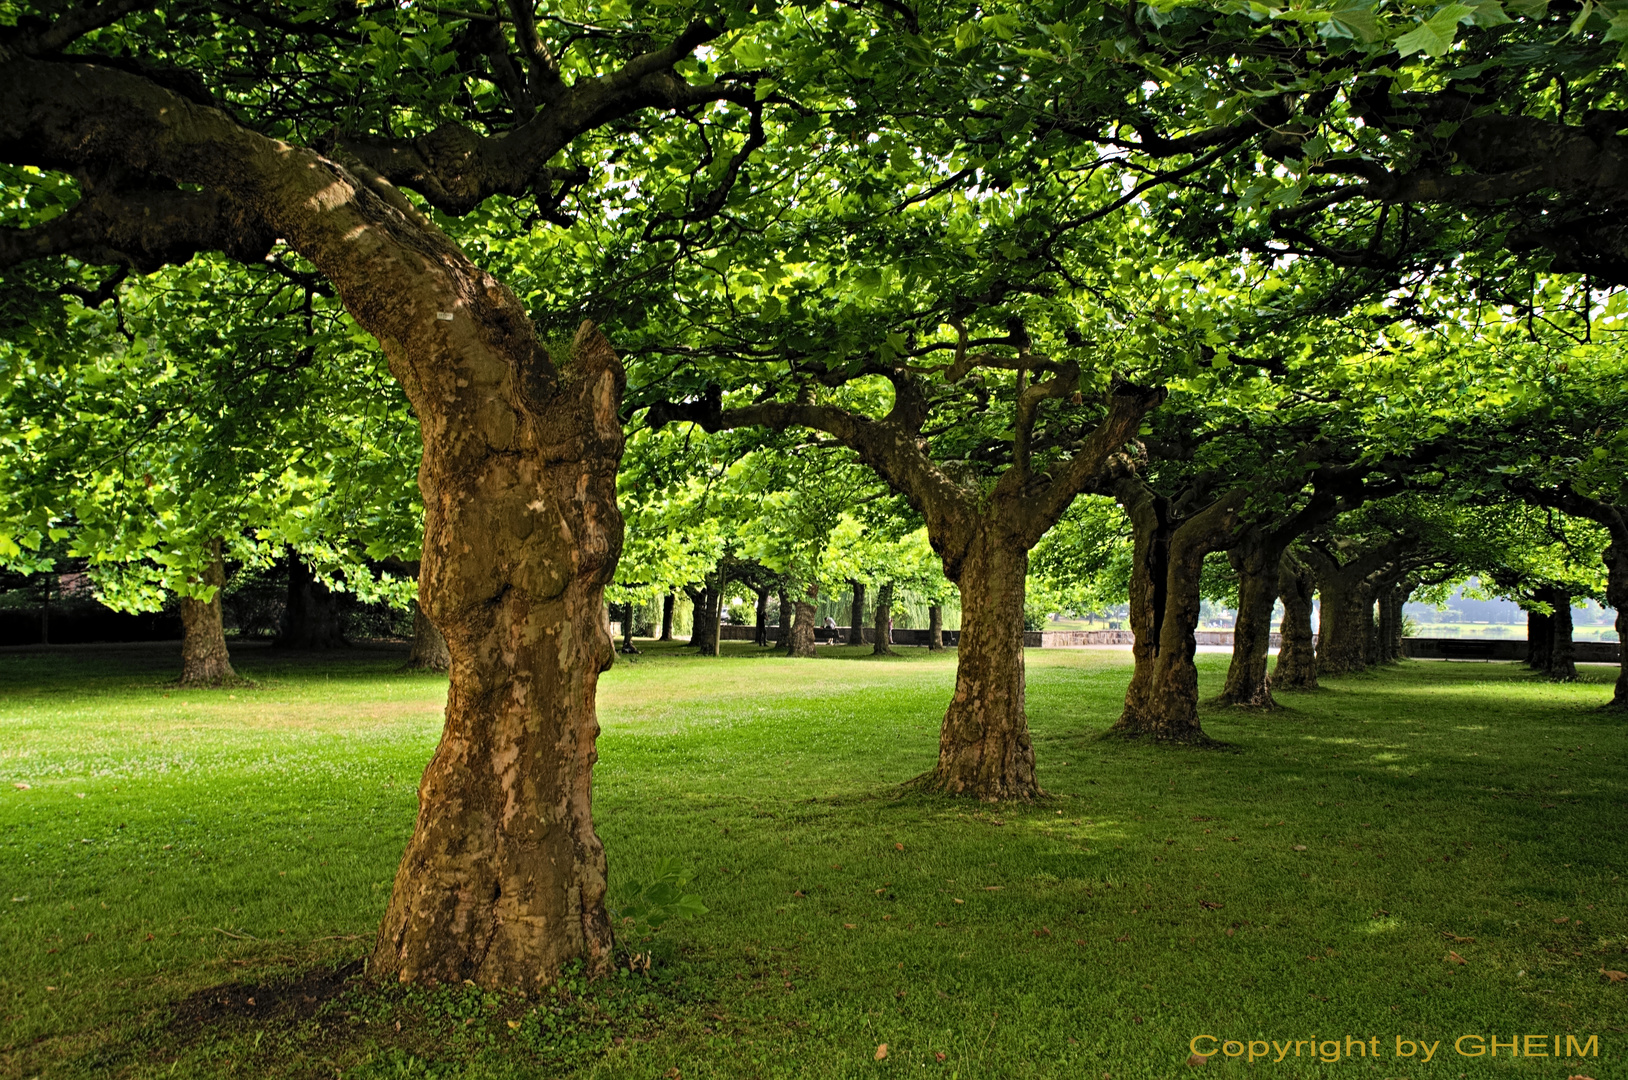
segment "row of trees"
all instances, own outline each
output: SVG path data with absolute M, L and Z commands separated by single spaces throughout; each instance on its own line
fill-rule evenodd
M 280 487 L 319 476 L 332 497 L 310 532 L 347 564 L 416 564 L 418 604 L 445 638 L 452 667 L 446 719 L 369 969 L 378 977 L 531 986 L 576 958 L 599 972 L 612 960 L 603 852 L 590 819 L 596 680 L 613 655 L 601 608 L 624 552 L 623 503 L 635 520 L 621 588 L 699 582 L 745 560 L 782 577 L 801 622 L 844 514 L 880 537 L 920 531 L 962 603 L 958 674 L 930 786 L 988 799 L 1039 793 L 1024 712 L 1021 633 L 1032 554 L 1071 530 L 1121 560 L 1137 644 L 1122 733 L 1199 740 L 1191 631 L 1210 555 L 1234 561 L 1245 652 L 1227 684 L 1230 701 L 1265 700 L 1263 623 L 1275 592 L 1302 604 L 1307 566 L 1324 588 L 1323 672 L 1359 663 L 1369 607 L 1437 566 L 1379 542 L 1381 500 L 1416 499 L 1422 532 L 1517 502 L 1598 526 L 1610 603 L 1628 609 L 1621 353 L 1611 342 L 1625 305 L 1617 9 L 1611 4 L 1265 6 L 1241 2 L 877 4 L 498 2 L 461 8 L 348 0 L 24 0 L 0 11 L 0 269 L 5 271 L 5 368 L 115 405 L 18 402 L 24 416 L 125 424 L 142 445 L 233 448 L 176 473 L 170 506 L 140 504 L 161 478 L 84 459 L 61 434 L 5 449 L 24 462 L 3 554 L 18 563 L 59 531 L 118 566 L 175 566 L 163 586 L 202 604 L 218 594 L 217 543 L 304 549 Z M 324 424 L 298 424 L 302 404 L 330 391 L 381 427 L 348 432 L 331 468 L 314 464 Z M 713 473 L 758 471 L 756 528 L 746 538 L 720 527 Z M 181 402 L 145 407 L 135 361 L 173 356 Z M 1124 513 L 1120 535 L 1071 518 L 1082 494 L 1114 500 Z M 209 280 L 140 324 L 145 299 L 196 273 Z M 56 481 L 78 467 L 117 479 L 105 497 Z M 400 470 L 415 434 L 422 533 Z M 694 458 L 694 429 L 735 447 L 710 464 Z M 129 542 L 95 535 L 99 522 L 142 521 Z M 386 367 L 406 398 L 364 387 Z M 383 445 L 378 476 L 348 459 Z

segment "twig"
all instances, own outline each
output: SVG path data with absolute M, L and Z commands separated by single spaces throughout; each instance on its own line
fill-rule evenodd
M 263 940 L 251 935 L 241 934 L 225 930 L 219 927 L 213 927 L 213 929 L 228 937 L 241 940 L 245 940 L 258 941 Z

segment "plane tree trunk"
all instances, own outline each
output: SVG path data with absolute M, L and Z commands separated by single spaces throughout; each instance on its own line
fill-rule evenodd
M 677 419 L 693 420 L 709 430 L 757 425 L 779 430 L 796 425 L 825 432 L 848 446 L 924 517 L 930 542 L 941 559 L 946 576 L 961 587 L 962 611 L 955 690 L 942 722 L 938 763 L 925 785 L 943 792 L 992 800 L 1030 798 L 1040 793 L 1024 707 L 1022 644 L 1024 583 L 1029 551 L 1083 490 L 1102 490 L 1114 481 L 1110 461 L 1138 428 L 1144 415 L 1164 399 L 1164 391 L 1118 384 L 1108 396 L 1106 418 L 1044 477 L 1031 472 L 1029 447 L 1037 411 L 1044 400 L 1078 398 L 1079 367 L 1052 364 L 1053 378 L 1023 386 L 1016 403 L 1012 462 L 991 488 L 964 485 L 941 470 L 929 455 L 929 440 L 920 434 L 930 409 L 927 388 L 902 362 L 886 372 L 894 387 L 894 409 L 882 420 L 804 399 L 794 402 L 767 402 L 724 411 L 716 400 L 662 404 L 650 410 L 652 427 Z M 962 352 L 956 381 L 981 361 Z
M 673 627 L 675 596 L 670 589 L 663 598 L 659 641 L 673 641 Z
M 1571 604 L 1571 596 L 1559 588 L 1551 588 L 1547 598 L 1555 610 L 1551 618 L 1551 642 L 1549 660 L 1546 673 L 1551 681 L 1575 681 L 1577 677 Z
M 775 647 L 789 651 L 791 639 L 791 634 L 794 612 L 789 590 L 783 585 L 778 589 L 778 599 L 779 607 Z
M 879 587 L 874 608 L 873 631 L 873 655 L 893 655 L 891 631 L 892 615 L 891 611 L 894 592 L 894 585 L 890 582 Z
M 1130 624 L 1134 633 L 1132 677 L 1126 694 L 1124 710 L 1112 730 L 1121 735 L 1184 743 L 1209 742 L 1199 723 L 1195 633 L 1201 606 L 1200 585 L 1203 560 L 1209 552 L 1232 541 L 1247 494 L 1243 489 L 1232 490 L 1197 512 L 1181 519 L 1172 514 L 1170 503 L 1135 476 L 1127 476 L 1116 487 L 1115 495 L 1130 519 L 1133 535 L 1132 573 L 1129 594 Z
M 1549 666 L 1553 637 L 1552 621 L 1550 616 L 1529 608 L 1528 613 L 1528 647 L 1526 661 L 1527 666 L 1535 671 L 1546 672 Z M 1542 589 L 1533 595 L 1536 600 L 1543 600 Z
M 930 652 L 941 651 L 945 649 L 943 637 L 943 620 L 942 605 L 934 604 L 928 607 L 929 622 L 927 647 Z
M 767 588 L 757 588 L 756 593 L 756 616 L 754 642 L 759 648 L 768 647 L 769 643 L 768 634 L 768 598 L 771 590 Z
M 1368 666 L 1377 632 L 1373 624 L 1374 591 L 1378 578 L 1396 561 L 1401 545 L 1394 542 L 1352 557 L 1342 564 L 1332 550 L 1316 544 L 1305 550 L 1304 557 L 1315 574 L 1319 591 L 1321 616 L 1317 652 L 1317 669 L 1319 676 L 1363 671 Z
M 1608 570 L 1607 600 L 1615 612 L 1615 625 L 1619 647 L 1619 674 L 1615 684 L 1613 697 L 1609 707 L 1615 710 L 1628 710 L 1628 529 L 1623 529 L 1623 537 L 1615 538 L 1604 552 Z
M 1268 672 L 1272 612 L 1279 593 L 1282 557 L 1288 538 L 1276 543 L 1256 529 L 1246 529 L 1227 554 L 1239 576 L 1239 606 L 1235 626 L 1233 651 L 1226 682 L 1217 702 L 1236 706 L 1270 708 L 1274 704 Z
M 713 575 L 700 587 L 686 586 L 685 591 L 692 603 L 692 631 L 688 646 L 697 648 L 701 655 L 708 655 L 707 649 L 715 639 L 715 624 L 720 596 L 713 583 L 717 576 Z
M 411 670 L 425 670 L 443 672 L 450 670 L 451 660 L 445 638 L 423 610 L 422 606 L 415 599 L 412 603 L 414 625 L 412 645 L 406 667 Z
M 209 542 L 207 550 L 208 562 L 203 572 L 194 582 L 212 590 L 209 598 L 181 597 L 180 611 L 183 626 L 182 665 L 178 685 L 216 687 L 239 682 L 230 660 L 224 633 L 222 613 L 222 594 L 226 582 L 221 540 L 216 538 Z
M 815 634 L 817 612 L 818 584 L 810 584 L 804 597 L 800 597 L 794 604 L 794 616 L 787 650 L 788 656 L 796 658 L 812 658 L 816 655 Z
M 1317 688 L 1317 669 L 1312 620 L 1315 596 L 1315 580 L 1311 570 L 1293 553 L 1286 553 L 1280 562 L 1279 595 L 1284 605 L 1284 614 L 1280 628 L 1280 647 L 1272 678 L 1274 687 L 1279 690 L 1308 690 Z
M 866 585 L 862 582 L 856 580 L 850 582 L 852 594 L 847 645 L 858 646 L 864 643 L 863 631 Z

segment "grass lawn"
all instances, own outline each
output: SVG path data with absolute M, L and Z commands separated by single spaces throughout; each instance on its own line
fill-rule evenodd
M 1029 705 L 1046 802 L 997 808 L 901 793 L 900 783 L 931 767 L 954 658 L 915 650 L 882 662 L 844 648 L 795 662 L 740 645 L 713 661 L 653 649 L 604 676 L 596 808 L 616 894 L 663 856 L 685 860 L 711 913 L 626 943 L 655 957 L 651 971 L 523 999 L 466 988 L 373 988 L 357 976 L 413 818 L 415 782 L 437 738 L 445 680 L 398 673 L 402 653 L 360 649 L 320 659 L 241 649 L 234 662 L 259 685 L 227 692 L 175 691 L 162 685 L 178 664 L 167 646 L 0 654 L 0 1077 L 965 1077 L 1169 1078 L 1183 1072 L 1194 1036 L 1239 1040 L 1246 1057 L 1203 1066 L 1220 1077 L 1628 1077 L 1628 986 L 1601 973 L 1628 968 L 1624 874 L 1628 744 L 1623 717 L 1599 713 L 1613 671 L 1591 666 L 1577 685 L 1540 684 L 1515 665 L 1418 663 L 1338 680 L 1267 715 L 1208 709 L 1204 725 L 1231 750 L 1172 749 L 1103 740 L 1130 674 L 1127 652 L 1031 650 Z M 1498 1057 L 1455 1053 L 1459 1036 L 1498 1037 Z M 1227 656 L 1199 656 L 1206 694 L 1219 690 Z M 1564 1059 L 1566 1036 L 1598 1039 L 1596 1057 Z M 1398 1039 L 1435 1047 L 1397 1060 Z

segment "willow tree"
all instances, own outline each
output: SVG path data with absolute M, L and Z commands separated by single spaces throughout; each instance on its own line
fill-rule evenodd
M 421 784 L 419 812 L 369 968 L 378 977 L 535 986 L 578 957 L 595 973 L 608 968 L 613 939 L 604 906 L 606 861 L 589 812 L 597 676 L 611 656 L 600 605 L 622 542 L 614 479 L 624 440 L 617 410 L 625 379 L 616 355 L 591 322 L 545 346 L 522 299 L 477 260 L 489 243 L 465 249 L 448 232 L 462 215 L 486 231 L 570 220 L 573 195 L 614 178 L 605 140 L 639 132 L 638 152 L 687 162 L 673 217 L 704 219 L 721 208 L 764 134 L 750 32 L 702 64 L 695 49 L 755 20 L 747 6 L 617 17 L 614 26 L 538 14 L 521 2 L 478 13 L 320 1 L 293 9 L 139 2 L 17 5 L 0 41 L 0 155 L 27 211 L 0 230 L 0 268 L 52 256 L 146 271 L 212 250 L 249 263 L 280 257 L 328 282 L 358 325 L 380 343 L 423 428 L 420 486 L 426 513 L 419 602 L 446 638 L 452 662 L 445 731 Z

